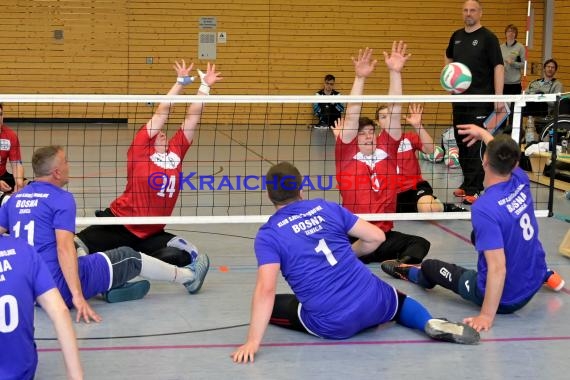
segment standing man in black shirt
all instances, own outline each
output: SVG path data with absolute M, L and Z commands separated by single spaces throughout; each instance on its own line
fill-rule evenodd
M 451 36 L 445 55 L 445 63 L 458 62 L 465 64 L 472 72 L 472 82 L 470 86 L 463 94 L 480 95 L 484 94 L 495 95 L 502 95 L 504 82 L 504 65 L 499 41 L 493 32 L 481 25 L 482 5 L 479 0 L 466 0 L 463 5 L 463 12 L 464 28 L 455 31 Z M 498 112 L 504 112 L 505 107 L 503 102 L 494 103 L 453 103 L 453 117 L 454 131 L 459 150 L 459 160 L 464 179 L 460 187 L 454 191 L 454 196 L 463 197 L 465 204 L 471 204 L 475 202 L 483 188 L 482 147 L 480 141 L 470 147 L 462 141 L 463 137 L 458 135 L 457 124 L 476 124 L 483 128 L 483 122 L 495 108 Z

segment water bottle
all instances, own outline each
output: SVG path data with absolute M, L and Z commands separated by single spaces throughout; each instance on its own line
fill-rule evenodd
M 529 116 L 527 120 L 527 122 L 525 134 L 525 140 L 527 145 L 538 140 L 536 129 L 534 124 L 534 120 L 533 116 Z

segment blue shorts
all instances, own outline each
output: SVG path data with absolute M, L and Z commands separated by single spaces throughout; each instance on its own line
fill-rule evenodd
M 316 313 L 305 310 L 301 303 L 299 313 L 300 321 L 308 332 L 319 337 L 330 339 L 347 339 L 368 328 L 373 327 L 392 320 L 397 312 L 398 304 L 398 298 L 396 289 L 378 278 L 376 278 L 371 287 L 363 294 L 355 294 L 350 300 L 346 300 L 347 307 L 340 312 L 332 314 L 329 310 L 322 313 Z
M 79 276 L 83 294 L 85 299 L 91 298 L 110 289 L 111 285 L 110 280 L 110 263 L 107 257 L 102 253 L 96 253 L 86 256 L 82 256 L 78 258 Z M 54 279 L 61 294 L 66 304 L 69 308 L 73 307 L 71 292 L 68 287 L 62 272 L 60 269 L 57 273 L 53 273 Z

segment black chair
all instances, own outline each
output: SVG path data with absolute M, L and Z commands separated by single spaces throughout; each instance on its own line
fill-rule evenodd
M 546 117 L 548 114 L 548 104 L 545 102 L 528 102 L 526 106 L 521 109 L 521 115 L 524 117 L 532 116 L 535 117 Z
M 565 97 L 560 100 L 559 109 L 559 115 L 570 115 L 570 99 L 569 97 Z

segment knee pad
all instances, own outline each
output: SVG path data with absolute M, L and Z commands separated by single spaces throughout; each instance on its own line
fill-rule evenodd
M 191 261 L 187 252 L 178 248 L 172 247 L 163 247 L 149 254 L 155 258 L 175 266 L 182 267 L 189 265 Z
M 195 260 L 198 254 L 198 250 L 197 247 L 185 239 L 179 236 L 176 236 L 169 241 L 168 240 L 167 247 L 169 247 L 176 248 L 183 251 L 187 252 L 191 257 L 193 262 Z

